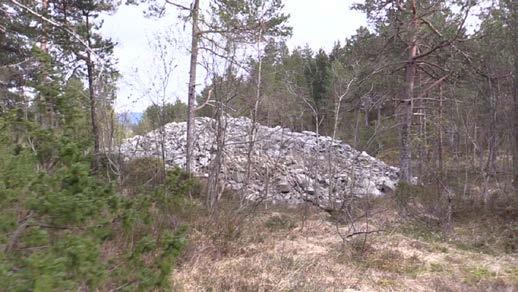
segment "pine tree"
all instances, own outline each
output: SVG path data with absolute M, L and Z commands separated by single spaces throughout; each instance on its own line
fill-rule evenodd
M 106 39 L 101 36 L 99 32 L 101 24 L 97 19 L 101 13 L 113 12 L 116 9 L 117 1 L 105 0 L 83 0 L 74 2 L 60 1 L 50 1 L 50 15 L 55 22 L 61 26 L 53 26 L 48 35 L 49 41 L 63 49 L 60 52 L 71 61 L 63 65 L 76 67 L 76 73 L 86 77 L 88 85 L 88 94 L 90 101 L 90 120 L 93 143 L 93 153 L 94 159 L 92 165 L 92 170 L 97 171 L 100 162 L 101 140 L 101 131 L 99 127 L 98 107 L 103 100 L 99 95 L 102 89 L 103 83 L 106 77 L 111 78 L 116 75 L 114 67 L 113 52 L 114 44 L 110 39 Z M 62 27 L 66 27 L 77 33 L 78 39 L 70 37 L 69 31 L 63 30 Z
M 34 61 L 31 57 L 31 41 L 36 40 L 36 31 L 34 27 L 30 25 L 33 18 L 18 7 L 7 2 L 3 2 L 0 6 L 0 106 L 0 114 L 5 114 L 9 109 L 19 108 L 19 105 L 26 102 L 23 90 L 23 87 L 34 69 Z
M 380 31 L 384 26 L 389 29 L 386 41 L 387 45 L 395 45 L 405 51 L 407 55 L 400 60 L 405 63 L 401 68 L 405 68 L 404 84 L 396 110 L 399 125 L 400 139 L 399 151 L 400 177 L 402 181 L 409 182 L 413 180 L 412 167 L 412 123 L 417 97 L 417 89 L 421 87 L 417 77 L 428 72 L 422 66 L 434 66 L 427 60 L 445 48 L 450 47 L 463 36 L 465 21 L 469 11 L 473 4 L 469 1 L 461 1 L 461 11 L 455 15 L 446 6 L 446 1 L 417 1 L 413 0 L 385 2 L 385 1 L 370 0 L 362 4 L 357 4 L 356 8 L 366 12 L 368 16 L 377 26 Z M 448 13 L 452 16 L 448 22 L 442 22 L 440 27 L 435 27 L 436 23 L 431 20 L 442 13 Z M 432 82 L 432 86 L 427 89 L 430 90 L 442 82 L 443 77 L 432 76 L 439 82 Z

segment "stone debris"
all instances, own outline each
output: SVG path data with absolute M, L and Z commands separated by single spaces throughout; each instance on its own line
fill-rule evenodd
M 294 204 L 309 200 L 324 205 L 339 203 L 353 196 L 361 196 L 370 195 L 379 196 L 394 190 L 398 180 L 398 168 L 387 165 L 364 152 L 357 151 L 347 144 L 309 131 L 295 132 L 279 126 L 272 128 L 256 124 L 255 137 L 250 157 L 251 164 L 250 173 L 246 174 L 252 124 L 251 120 L 245 117 L 235 118 L 228 117 L 226 121 L 225 144 L 220 178 L 224 181 L 225 187 L 237 191 L 250 200 L 265 199 L 269 201 Z M 124 140 L 120 149 L 123 156 L 127 159 L 142 157 L 162 157 L 162 149 L 164 150 L 166 165 L 170 167 L 185 167 L 186 122 L 168 124 L 143 136 L 137 136 Z M 216 135 L 217 121 L 206 117 L 196 118 L 196 137 L 194 144 L 192 171 L 199 176 L 208 177 L 217 150 Z

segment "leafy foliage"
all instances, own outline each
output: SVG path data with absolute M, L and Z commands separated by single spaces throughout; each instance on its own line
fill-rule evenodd
M 27 291 L 75 290 L 88 287 L 101 289 L 115 285 L 124 286 L 126 290 L 145 290 L 169 287 L 169 277 L 176 258 L 186 245 L 186 227 L 178 223 L 173 214 L 178 213 L 187 203 L 186 195 L 193 183 L 187 176 L 178 170 L 168 172 L 163 180 L 157 183 L 154 188 L 145 190 L 130 197 L 121 196 L 115 192 L 115 188 L 101 177 L 92 175 L 90 171 L 90 158 L 82 152 L 83 146 L 69 136 L 43 130 L 31 122 L 17 122 L 15 113 L 0 118 L 2 129 L 0 148 L 0 207 L 2 211 L 0 217 L 0 278 L 4 288 L 10 291 Z M 13 131 L 25 129 L 19 134 L 25 138 L 18 138 L 19 143 L 13 143 Z M 21 141 L 25 139 L 38 141 L 31 146 Z M 106 249 L 116 250 L 116 254 L 107 254 Z

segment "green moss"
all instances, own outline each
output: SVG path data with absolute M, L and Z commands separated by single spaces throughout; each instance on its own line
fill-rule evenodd
M 490 280 L 494 278 L 497 274 L 484 267 L 480 267 L 476 266 L 478 267 L 469 267 L 465 269 L 465 279 L 464 277 L 465 282 L 469 284 L 474 285 L 482 281 Z

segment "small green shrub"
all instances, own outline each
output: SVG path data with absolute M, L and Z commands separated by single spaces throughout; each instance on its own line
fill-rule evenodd
M 364 259 L 367 254 L 373 251 L 373 249 L 372 245 L 368 242 L 368 238 L 364 236 L 357 236 L 355 237 L 354 237 L 349 241 L 347 246 L 351 256 L 354 260 L 361 261 Z
M 442 196 L 438 186 L 433 184 L 423 185 L 414 185 L 404 182 L 400 182 L 397 187 L 395 193 L 396 202 L 401 214 L 406 217 L 422 222 L 431 228 L 442 226 L 445 221 L 448 205 L 448 201 L 446 197 Z
M 160 159 L 153 157 L 145 157 L 141 158 L 136 158 L 129 161 L 124 164 L 122 173 L 123 179 L 122 185 L 124 190 L 128 192 L 129 194 L 134 195 L 140 192 L 149 192 L 165 182 L 165 170 L 164 165 Z

